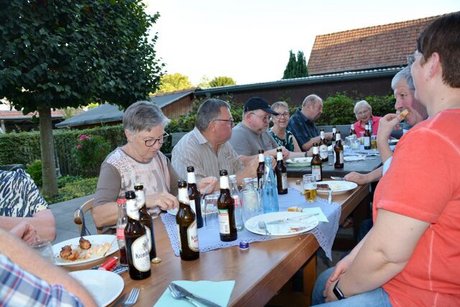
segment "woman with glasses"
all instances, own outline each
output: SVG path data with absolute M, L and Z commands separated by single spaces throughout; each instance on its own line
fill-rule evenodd
M 354 124 L 354 128 L 357 136 L 362 137 L 365 131 L 365 125 L 371 123 L 371 127 L 368 128 L 371 130 L 372 135 L 377 135 L 379 123 L 381 117 L 372 115 L 372 108 L 370 104 L 365 100 L 361 100 L 356 103 L 354 107 L 354 112 L 357 120 Z
M 164 130 L 169 121 L 158 106 L 148 101 L 138 101 L 127 108 L 123 116 L 123 127 L 127 139 L 127 143 L 111 152 L 102 163 L 92 212 L 96 227 L 110 227 L 116 224 L 118 209 L 116 203 L 117 198 L 124 197 L 126 191 L 134 190 L 134 184 L 143 184 L 146 197 L 146 205 L 149 210 L 158 213 L 160 209 L 165 210 L 177 207 L 178 201 L 175 196 L 177 192 L 177 176 L 169 160 L 160 150 L 165 139 L 168 135 Z
M 273 103 L 271 107 L 278 115 L 272 115 L 271 118 L 273 125 L 269 131 L 272 136 L 278 144 L 280 146 L 284 146 L 288 150 L 292 152 L 300 152 L 301 150 L 294 136 L 287 128 L 290 116 L 289 112 L 289 108 L 287 103 L 283 101 L 279 101 L 274 103 Z

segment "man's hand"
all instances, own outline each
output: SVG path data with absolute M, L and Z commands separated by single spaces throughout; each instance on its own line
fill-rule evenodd
M 357 183 L 357 184 L 362 185 L 370 182 L 367 175 L 355 172 L 351 172 L 344 176 L 344 178 L 345 180 Z
M 22 221 L 11 229 L 10 232 L 12 234 L 26 242 L 29 246 L 30 245 L 39 241 L 40 241 L 40 238 L 38 234 L 36 229 L 30 224 L 25 221 Z
M 203 178 L 197 185 L 198 189 L 199 190 L 201 194 L 208 194 L 218 190 L 219 188 L 219 183 L 217 178 L 213 176 Z
M 392 113 L 388 114 L 387 114 L 380 119 L 379 123 L 379 127 L 377 135 L 377 141 L 379 142 L 384 141 L 388 141 L 393 130 L 398 129 L 399 129 L 400 118 L 399 115 Z

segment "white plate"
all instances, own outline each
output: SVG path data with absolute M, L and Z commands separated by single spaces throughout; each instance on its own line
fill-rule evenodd
M 300 220 L 291 220 L 279 223 L 273 224 L 267 224 L 268 230 L 272 236 L 289 236 L 298 234 L 306 232 L 314 228 L 318 225 L 318 220 L 315 216 L 308 218 Z M 288 218 L 290 219 L 294 218 L 298 218 L 307 214 L 300 212 L 289 212 L 285 211 L 283 212 L 276 212 L 268 213 L 256 216 L 251 218 L 245 222 L 245 227 L 247 230 L 257 234 L 266 235 L 265 229 L 259 228 L 259 221 L 263 221 L 267 223 L 271 221 L 279 220 Z
M 286 162 L 289 166 L 297 167 L 301 167 L 310 166 L 311 164 L 312 157 L 298 157 L 300 158 L 287 159 Z
M 329 186 L 332 190 L 333 194 L 340 194 L 354 189 L 358 186 L 356 183 L 349 181 L 322 181 L 316 183 L 321 184 L 328 184 Z M 323 189 L 318 189 L 318 193 L 321 194 L 327 194 L 328 192 L 327 190 Z
M 360 161 L 365 160 L 366 156 L 364 155 L 354 155 L 350 156 L 344 156 L 344 161 L 349 162 Z
M 83 270 L 79 271 L 75 271 L 68 273 L 73 277 L 82 283 L 82 284 L 90 293 L 96 301 L 97 306 L 106 306 L 115 300 L 122 291 L 124 287 L 124 282 L 122 278 L 117 274 L 109 271 L 99 270 Z
M 115 235 L 93 235 L 89 236 L 84 236 L 84 238 L 90 241 L 92 245 L 101 245 L 105 243 L 112 244 L 105 256 L 99 254 L 95 254 L 86 259 L 79 259 L 72 261 L 61 259 L 59 255 L 62 247 L 66 245 L 71 245 L 73 249 L 78 247 L 80 237 L 75 238 L 64 241 L 53 245 L 53 251 L 55 259 L 55 264 L 61 266 L 76 266 L 91 263 L 110 255 L 114 253 L 119 249 L 117 244 Z

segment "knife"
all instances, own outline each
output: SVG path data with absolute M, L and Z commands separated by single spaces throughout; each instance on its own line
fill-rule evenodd
M 211 301 L 201 297 L 195 295 L 190 292 L 184 288 L 175 283 L 170 283 L 173 284 L 176 288 L 179 292 L 180 292 L 186 297 L 196 301 L 206 306 L 213 307 L 221 307 L 221 306 Z

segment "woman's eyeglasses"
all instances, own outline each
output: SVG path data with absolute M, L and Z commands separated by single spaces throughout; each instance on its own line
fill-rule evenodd
M 168 137 L 169 135 L 169 134 L 165 132 L 160 138 L 152 138 L 144 140 L 146 148 L 147 147 L 153 147 L 158 142 L 161 146 L 164 142 L 164 139 Z

